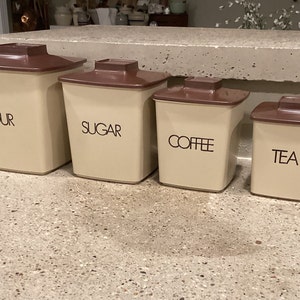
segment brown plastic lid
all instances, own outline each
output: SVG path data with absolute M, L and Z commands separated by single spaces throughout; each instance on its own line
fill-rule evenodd
M 300 122 L 300 96 L 283 96 L 279 102 L 264 102 L 260 104 L 252 111 L 251 115 L 251 119 L 257 121 L 272 122 L 276 123 L 299 124 Z
M 145 88 L 154 85 L 158 84 L 168 79 L 171 76 L 167 73 L 140 70 L 138 67 L 138 62 L 133 60 L 109 59 L 103 59 L 105 60 L 96 61 L 94 70 L 90 72 L 68 74 L 59 77 L 59 81 L 72 83 L 99 86 L 117 87 L 128 88 Z
M 222 80 L 218 78 L 198 77 L 192 77 L 185 79 L 184 86 L 177 86 L 170 88 L 163 89 L 159 91 L 154 94 L 154 100 L 159 100 L 180 102 L 191 103 L 206 104 L 221 105 L 236 105 L 240 103 L 248 97 L 249 93 L 246 91 L 230 89 L 222 87 Z
M 0 44 L 0 70 L 11 70 L 15 71 L 36 72 L 53 71 L 61 69 L 68 69 L 76 67 L 82 65 L 87 59 L 78 58 L 62 57 L 48 54 L 47 51 L 46 45 L 32 44 L 18 43 Z

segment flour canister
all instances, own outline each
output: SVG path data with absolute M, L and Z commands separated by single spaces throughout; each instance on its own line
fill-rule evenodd
M 108 181 L 131 183 L 136 183 L 142 180 L 157 168 L 157 153 L 155 107 L 152 98 L 154 92 L 166 86 L 169 75 L 165 73 L 147 71 L 139 69 L 137 61 L 114 59 L 96 61 L 94 70 L 90 72 L 70 74 L 60 77 L 63 87 L 70 141 L 74 174 L 79 176 Z
M 81 68 L 85 59 L 54 56 L 47 53 L 46 45 L 24 44 L 11 43 L 0 45 L 0 135 L 1 139 L 0 156 L 0 169 L 4 170 L 27 173 L 44 174 L 53 170 L 70 161 L 70 152 L 66 121 L 62 88 L 57 77 L 73 69 Z
M 186 78 L 184 85 L 161 90 L 154 94 L 156 105 L 158 141 L 159 167 L 159 179 L 161 183 L 179 187 L 211 191 L 221 191 L 229 184 L 235 173 L 239 136 L 239 126 L 244 114 L 243 102 L 247 97 L 249 93 L 245 91 L 222 88 L 222 80 L 215 78 L 196 78 Z
M 264 102 L 258 105 L 252 112 L 251 117 L 253 120 L 253 149 L 252 160 L 251 193 L 267 196 L 289 199 L 300 200 L 300 187 L 299 183 L 300 173 L 300 145 L 299 141 L 300 133 L 300 97 L 288 96 L 290 97 L 282 97 L 279 102 Z

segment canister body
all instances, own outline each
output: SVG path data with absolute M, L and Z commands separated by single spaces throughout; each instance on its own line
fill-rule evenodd
M 290 124 L 254 121 L 253 128 L 253 153 L 252 162 L 251 191 L 252 193 L 266 196 L 290 199 L 300 200 L 300 187 L 299 183 L 300 173 L 300 148 L 299 143 L 300 129 L 299 124 Z
M 108 181 L 131 183 L 136 183 L 142 180 L 157 168 L 157 153 L 155 109 L 151 96 L 157 90 L 166 86 L 166 82 L 147 88 L 125 88 L 97 86 L 63 82 L 63 87 L 71 149 L 74 174 L 79 176 Z
M 53 170 L 70 161 L 70 152 L 63 97 L 61 85 L 57 80 L 58 76 L 71 71 L 33 72 L 24 72 L 0 70 L 0 89 L 1 93 L 0 104 L 0 112 L 1 116 L 0 125 L 0 134 L 2 142 L 0 149 L 0 169 L 18 172 L 40 174 L 44 174 Z
M 156 98 L 156 105 L 159 158 L 159 182 L 169 185 L 187 188 L 211 191 L 220 191 L 224 189 L 232 179 L 235 173 L 236 163 L 236 158 L 238 147 L 240 122 L 243 117 L 244 112 L 243 107 L 243 102 L 235 106 L 186 103 L 169 101 L 163 101 Z

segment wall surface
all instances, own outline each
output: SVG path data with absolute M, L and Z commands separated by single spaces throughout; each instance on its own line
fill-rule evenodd
M 220 27 L 227 27 L 236 28 L 237 24 L 233 22 L 237 17 L 243 14 L 242 8 L 234 4 L 231 8 L 226 8 L 222 10 L 219 10 L 219 7 L 223 5 L 228 5 L 228 0 L 188 0 L 189 26 L 194 27 L 215 27 L 216 23 L 220 23 Z M 298 1 L 294 2 L 293 0 L 260 0 L 261 6 L 261 11 L 265 16 L 268 23 L 269 29 L 272 25 L 270 22 L 269 14 L 274 12 L 279 9 L 284 8 L 288 9 L 291 5 L 295 5 L 295 9 L 300 11 L 300 2 Z M 293 29 L 298 29 L 298 21 L 300 21 L 300 14 L 293 14 L 292 18 L 293 24 Z M 229 20 L 228 19 L 232 21 L 227 25 L 225 24 L 225 20 Z M 230 1 L 234 3 L 234 0 Z
M 9 33 L 9 26 L 8 15 L 7 6 L 8 4 L 7 0 L 4 0 L 0 1 L 0 34 L 7 33 Z

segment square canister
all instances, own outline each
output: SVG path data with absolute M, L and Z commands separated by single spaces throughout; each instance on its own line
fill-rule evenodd
M 158 146 L 159 168 L 159 181 L 163 184 L 192 189 L 211 191 L 221 191 L 229 184 L 235 173 L 239 136 L 239 125 L 244 115 L 243 102 L 247 97 L 249 93 L 245 91 L 222 88 L 222 79 L 194 77 L 186 79 L 184 85 L 161 90 L 154 94 L 154 99 L 156 103 Z
M 2 143 L 0 149 L 0 169 L 17 172 L 39 174 L 47 173 L 70 161 L 70 151 L 61 83 L 57 80 L 59 76 L 73 69 L 81 68 L 86 59 L 63 57 L 48 54 L 46 45 L 24 44 L 12 43 L 0 45 L 0 135 Z
M 137 61 L 114 59 L 105 59 L 95 62 L 95 69 L 89 72 L 71 74 L 60 77 L 63 87 L 73 166 L 73 171 L 78 176 L 101 180 L 128 183 L 136 183 L 141 181 L 157 168 L 157 152 L 155 108 L 152 98 L 154 92 L 166 86 L 169 75 L 165 73 L 147 71 L 139 69 Z
M 300 173 L 300 146 L 299 142 L 300 132 L 300 97 L 288 96 L 290 97 L 282 97 L 279 102 L 263 102 L 256 107 L 251 114 L 253 121 L 253 142 L 252 163 L 251 186 L 251 192 L 260 195 L 287 199 L 300 200 L 300 187 L 299 183 Z

